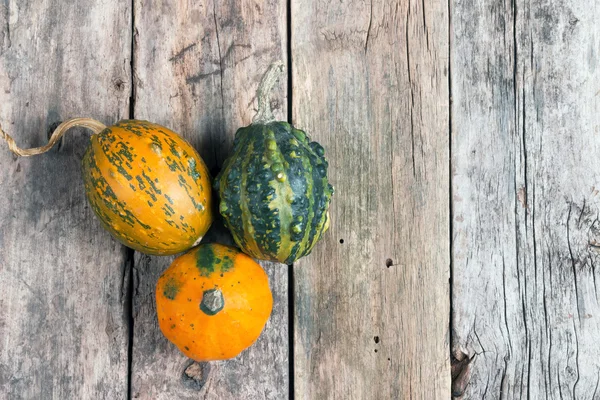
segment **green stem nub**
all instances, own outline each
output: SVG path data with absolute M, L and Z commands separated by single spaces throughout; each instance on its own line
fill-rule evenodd
M 258 105 L 258 109 L 257 113 L 253 119 L 253 124 L 265 124 L 275 120 L 271 107 L 270 102 L 271 93 L 275 85 L 283 73 L 285 66 L 282 60 L 273 62 L 263 77 L 257 92 Z
M 203 296 L 202 300 L 200 304 L 200 310 L 206 314 L 210 316 L 216 315 L 219 312 L 224 308 L 224 299 L 222 293 L 219 289 L 211 289 L 203 292 Z

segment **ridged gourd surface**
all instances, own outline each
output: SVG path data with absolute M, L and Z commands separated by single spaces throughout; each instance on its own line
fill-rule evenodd
M 144 121 L 124 120 L 93 136 L 82 162 L 85 191 L 91 206 L 105 228 L 115 237 L 129 247 L 148 254 L 163 255 L 174 254 L 188 249 L 200 240 L 212 223 L 210 175 L 204 162 L 190 144 L 177 134 L 164 127 Z
M 219 210 L 238 245 L 248 254 L 256 258 L 281 262 L 290 264 L 299 258 L 309 254 L 328 226 L 328 209 L 333 189 L 327 178 L 328 163 L 324 157 L 324 148 L 316 142 L 311 142 L 305 133 L 286 122 L 278 122 L 255 124 L 239 129 L 236 135 L 232 156 L 226 160 L 224 167 L 215 181 L 215 189 L 219 191 L 221 200 Z

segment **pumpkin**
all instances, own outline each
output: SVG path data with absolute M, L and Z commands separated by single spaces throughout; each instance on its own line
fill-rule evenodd
M 231 247 L 217 244 L 203 244 L 176 258 L 167 270 L 159 278 L 156 287 L 156 307 L 159 325 L 162 332 L 167 339 L 178 347 L 183 354 L 196 361 L 207 361 L 228 359 L 236 356 L 255 342 L 261 333 L 272 311 L 272 298 L 267 275 L 260 265 L 248 256 Z
M 39 148 L 25 150 L 18 148 L 12 138 L 0 130 L 0 134 L 8 143 L 11 150 L 18 155 L 27 156 L 43 153 L 51 148 L 69 128 L 76 126 L 86 127 L 94 132 L 82 161 L 82 172 L 86 195 L 91 206 L 104 228 L 125 245 L 144 253 L 158 255 L 169 255 L 184 251 L 198 244 L 212 223 L 210 175 L 204 162 L 188 142 L 167 128 L 149 122 L 136 120 L 123 120 L 108 128 L 101 123 L 90 119 L 81 118 L 66 121 L 57 128 L 47 145 Z
M 310 140 L 305 133 L 286 122 L 274 120 L 265 93 L 269 91 L 276 80 L 276 75 L 282 68 L 282 63 L 276 63 L 269 70 L 259 88 L 259 112 L 252 124 L 237 131 L 231 156 L 225 161 L 224 166 L 213 185 L 220 195 L 219 211 L 238 246 L 246 253 L 258 259 L 277 261 L 289 264 L 310 253 L 329 225 L 328 209 L 333 190 L 327 179 L 328 163 L 324 156 L 324 148 L 318 143 Z

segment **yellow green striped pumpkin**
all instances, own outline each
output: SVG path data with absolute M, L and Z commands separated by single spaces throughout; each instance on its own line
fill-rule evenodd
M 105 229 L 125 245 L 144 253 L 156 255 L 168 255 L 185 251 L 198 243 L 211 225 L 213 218 L 211 207 L 211 186 L 209 173 L 203 161 L 191 145 L 180 136 L 165 127 L 140 120 L 123 120 L 94 135 L 82 161 L 85 190 L 89 203 Z
M 221 172 L 216 179 L 214 185 L 220 196 L 219 211 L 239 247 L 246 253 L 258 259 L 277 261 L 289 264 L 303 256 L 309 254 L 328 227 L 328 209 L 333 190 L 327 179 L 328 164 L 324 156 L 324 149 L 319 143 L 310 141 L 305 133 L 286 122 L 275 121 L 263 123 L 254 123 L 237 131 L 232 155 L 227 159 Z

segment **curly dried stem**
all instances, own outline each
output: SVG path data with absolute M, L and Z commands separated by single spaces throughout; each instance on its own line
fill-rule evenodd
M 54 131 L 47 144 L 41 147 L 26 149 L 19 148 L 11 136 L 4 132 L 4 131 L 0 125 L 0 137 L 6 141 L 10 150 L 15 154 L 22 157 L 26 157 L 45 153 L 51 149 L 62 137 L 68 130 L 74 127 L 83 127 L 92 130 L 96 134 L 106 129 L 106 126 L 100 122 L 89 118 L 74 118 L 61 123 Z
M 271 93 L 275 85 L 283 74 L 284 69 L 285 67 L 283 61 L 280 60 L 273 63 L 269 68 L 263 77 L 257 92 L 258 104 L 258 109 L 257 113 L 253 119 L 253 124 L 264 124 L 275 120 L 270 104 Z

